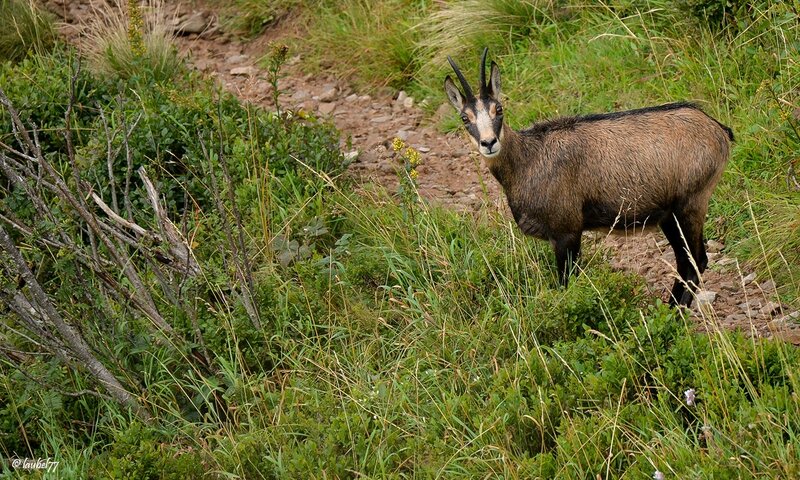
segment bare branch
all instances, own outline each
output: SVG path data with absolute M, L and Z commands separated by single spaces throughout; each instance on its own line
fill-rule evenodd
M 54 307 L 2 225 L 0 225 L 0 245 L 17 266 L 17 272 L 24 280 L 34 302 L 29 303 L 40 316 L 45 319 L 47 323 L 54 326 L 70 351 L 92 375 L 109 393 L 116 400 L 121 404 L 129 408 L 144 421 L 150 422 L 152 418 L 149 412 L 139 404 L 138 400 L 126 390 L 112 373 L 92 354 L 90 348 L 81 335 L 69 324 L 63 319 Z

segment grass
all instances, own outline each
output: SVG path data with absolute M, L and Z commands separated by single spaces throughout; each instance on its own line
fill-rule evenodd
M 100 75 L 109 75 L 116 78 L 127 79 L 149 76 L 157 81 L 162 82 L 172 79 L 182 66 L 182 61 L 178 58 L 176 48 L 173 42 L 173 33 L 168 10 L 161 0 L 149 0 L 142 5 L 137 0 L 129 0 L 125 6 L 117 5 L 95 6 L 95 17 L 88 29 L 86 47 L 86 55 L 94 72 Z
M 3 0 L 0 4 L 0 60 L 19 61 L 30 53 L 43 53 L 53 47 L 56 38 L 56 34 L 52 16 L 39 8 L 33 0 Z
M 301 4 L 300 0 L 286 0 L 266 2 L 261 0 L 235 0 L 231 2 L 219 2 L 225 13 L 222 18 L 222 27 L 227 31 L 246 36 L 252 36 L 261 32 L 269 26 L 279 21 L 289 13 L 292 9 L 297 7 Z

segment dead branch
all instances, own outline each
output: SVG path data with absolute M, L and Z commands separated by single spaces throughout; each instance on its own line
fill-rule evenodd
M 122 405 L 131 409 L 138 417 L 147 422 L 153 420 L 150 414 L 131 393 L 127 391 L 113 374 L 93 355 L 89 346 L 78 332 L 68 323 L 64 320 L 52 304 L 8 234 L 0 224 L 0 245 L 16 266 L 16 272 L 22 277 L 31 296 L 30 300 L 26 299 L 20 306 L 30 307 L 35 314 L 43 319 L 46 327 L 54 327 L 72 356 L 79 360 L 79 366 L 87 369 L 95 380 L 107 390 L 110 395 Z

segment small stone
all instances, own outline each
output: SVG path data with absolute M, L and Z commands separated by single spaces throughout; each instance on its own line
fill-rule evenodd
M 707 243 L 707 251 L 711 253 L 717 253 L 721 251 L 724 247 L 724 244 L 715 240 L 709 240 Z
M 401 90 L 398 94 L 397 99 L 397 103 L 399 104 L 403 104 L 404 102 L 408 97 L 406 93 L 406 92 Z
M 770 301 L 758 311 L 763 315 L 771 316 L 774 312 L 779 312 L 782 306 L 778 303 Z
M 774 326 L 779 327 L 796 326 L 796 322 L 800 319 L 800 311 L 796 311 L 775 319 L 770 323 Z
M 332 102 L 322 102 L 324 103 L 320 103 L 318 107 L 318 111 L 323 115 L 330 115 L 336 108 L 336 103 Z
M 324 102 L 331 102 L 335 100 L 337 96 L 338 92 L 337 88 L 334 86 L 327 86 L 319 96 L 319 101 Z
M 729 292 L 735 292 L 740 288 L 736 285 L 732 283 L 728 282 L 719 285 L 719 289 Z
M 404 141 L 406 141 L 408 139 L 409 135 L 409 131 L 405 130 L 399 130 L 396 134 L 395 136 L 400 139 Z
M 390 116 L 377 116 L 379 117 L 375 117 L 371 120 L 372 122 L 373 123 L 384 123 L 389 121 L 393 118 Z
M 774 281 L 770 279 L 760 284 L 759 287 L 763 292 L 771 292 L 775 290 L 775 285 Z
M 417 149 L 422 153 L 426 153 L 430 152 L 431 149 L 428 147 L 422 146 Z
M 301 101 L 305 100 L 309 98 L 309 96 L 308 92 L 300 90 L 299 90 L 295 92 L 294 92 L 291 98 L 296 101 Z
M 345 161 L 349 162 L 353 162 L 354 161 L 358 158 L 359 152 L 358 150 L 352 150 L 354 151 L 346 152 L 343 156 Z
M 314 101 L 310 100 L 307 100 L 300 103 L 295 106 L 295 110 L 299 111 L 302 110 L 308 113 L 312 112 L 316 107 L 316 105 Z
M 349 94 L 345 99 L 347 102 L 352 103 L 358 100 L 358 95 L 354 94 Z
M 756 274 L 757 273 L 753 272 L 742 278 L 742 284 L 746 285 L 752 282 L 756 278 Z
M 453 107 L 448 103 L 442 103 L 437 109 L 433 117 L 433 122 L 439 121 L 446 118 L 450 115 L 452 115 Z
M 724 321 L 727 323 L 737 323 L 742 322 L 747 320 L 748 318 L 746 314 L 738 313 L 734 314 L 730 314 L 726 316 Z
M 669 245 L 669 241 L 666 239 L 664 239 L 657 242 L 657 246 L 663 248 Z
M 183 18 L 177 20 L 174 29 L 175 32 L 182 35 L 194 34 L 198 34 L 204 31 L 208 24 L 206 13 L 201 11 L 195 11 Z
M 243 63 L 248 61 L 250 57 L 249 56 L 244 54 L 239 54 L 241 55 L 235 55 L 231 57 L 229 57 L 226 61 L 226 63 L 231 64 L 236 64 Z
M 371 100 L 371 96 L 369 95 L 361 95 L 363 96 L 359 96 L 358 99 L 361 102 L 367 102 Z
M 696 295 L 698 306 L 700 309 L 707 308 L 711 306 L 715 300 L 717 295 L 717 292 L 710 291 L 706 290 L 698 291 Z
M 230 70 L 230 75 L 241 76 L 252 76 L 257 73 L 257 69 L 251 66 L 247 66 L 245 67 L 237 67 Z
M 732 264 L 736 262 L 736 259 L 731 257 L 725 257 L 723 256 L 716 260 L 715 264 L 719 266 L 727 266 Z
M 738 307 L 742 310 L 746 311 L 750 311 L 757 310 L 761 308 L 761 303 L 756 300 L 752 300 L 754 301 L 745 302 L 738 304 Z
M 412 108 L 414 104 L 414 100 L 413 97 L 407 97 L 403 102 L 403 104 L 404 108 L 409 109 L 411 109 Z

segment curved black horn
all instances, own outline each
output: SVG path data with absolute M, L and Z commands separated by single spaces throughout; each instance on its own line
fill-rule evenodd
M 474 96 L 470 86 L 458 67 L 452 58 L 449 55 L 447 58 L 450 64 L 461 83 L 465 95 L 468 100 L 474 98 Z
M 480 92 L 482 97 L 488 95 L 488 86 L 486 80 L 485 64 L 486 62 L 488 47 L 485 47 L 483 51 L 481 59 L 480 74 Z

